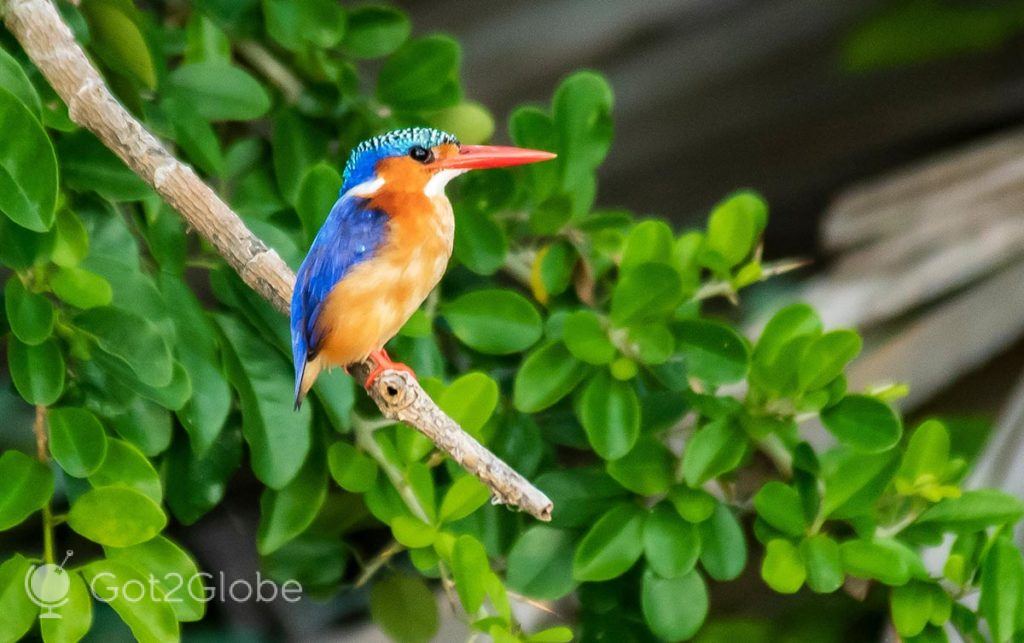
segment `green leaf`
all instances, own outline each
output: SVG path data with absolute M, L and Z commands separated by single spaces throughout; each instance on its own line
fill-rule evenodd
M 754 505 L 760 517 L 773 527 L 791 536 L 801 536 L 806 528 L 803 506 L 800 496 L 796 489 L 778 481 L 770 481 L 762 487 L 753 499 Z
M 226 492 L 228 481 L 240 465 L 242 454 L 242 438 L 239 430 L 232 428 L 222 432 L 216 441 L 201 455 L 197 456 L 191 450 L 187 441 L 180 438 L 176 439 L 165 459 L 165 469 L 167 485 L 167 502 L 170 509 L 180 522 L 187 525 L 194 523 L 222 500 Z
M 439 521 L 443 523 L 457 521 L 471 514 L 486 503 L 490 496 L 490 490 L 485 485 L 475 478 L 469 475 L 464 475 L 456 480 L 448 490 L 443 498 L 439 513 Z
M 467 346 L 483 353 L 501 355 L 510 354 L 527 349 L 540 339 L 542 332 L 541 318 L 536 309 L 526 298 L 510 290 L 491 289 L 469 292 L 442 306 L 441 312 L 451 327 L 454 334 Z
M 58 178 L 56 158 L 52 144 L 37 120 L 20 99 L 6 89 L 0 87 L 0 129 L 6 132 L 18 132 L 17 136 L 8 137 L 0 154 L 0 210 L 18 225 L 33 231 L 44 232 L 52 226 L 54 220 Z
M 617 352 L 615 347 L 611 342 L 608 336 L 608 332 L 603 326 L 599 317 L 593 312 L 589 310 L 581 310 L 573 313 L 566 318 L 564 324 L 564 340 L 567 347 L 572 354 L 581 361 L 597 365 L 609 364 L 614 360 Z
M 984 529 L 990 526 L 1016 523 L 1024 514 L 1024 502 L 1013 496 L 994 489 L 978 489 L 964 492 L 959 498 L 951 498 L 945 499 L 926 510 L 914 523 L 918 525 L 934 525 L 955 533 L 967 533 Z
M 481 542 L 469 535 L 461 535 L 457 539 L 452 550 L 451 565 L 457 591 L 463 606 L 467 614 L 473 614 L 479 611 L 486 594 L 485 579 L 492 575 L 486 552 Z
M 767 221 L 768 206 L 761 197 L 751 192 L 740 192 L 719 203 L 713 210 L 709 218 L 705 240 L 706 248 L 713 252 L 725 262 L 725 266 L 730 268 L 739 264 L 752 252 Z
M 30 574 L 34 575 L 32 563 L 18 553 L 0 565 L 0 641 L 18 641 L 27 634 L 35 622 L 40 609 L 31 599 L 25 588 L 25 580 Z
M 28 346 L 12 336 L 8 340 L 8 368 L 16 390 L 30 404 L 49 406 L 57 401 L 63 392 L 65 377 L 65 365 L 63 357 L 56 343 L 52 339 L 35 346 Z
M 131 488 L 110 486 L 97 488 L 87 491 L 74 502 L 68 515 L 68 524 L 75 531 L 90 540 L 106 546 L 126 547 L 142 543 L 156 536 L 168 523 L 159 505 L 150 498 Z
M 215 60 L 227 62 L 231 60 L 231 43 L 228 37 L 215 22 L 202 13 L 194 11 L 186 27 L 186 40 L 184 57 L 185 63 L 194 63 Z
M 703 579 L 697 571 L 692 571 L 681 577 L 669 579 L 661 577 L 649 568 L 643 575 L 641 595 L 641 606 L 645 621 L 653 633 L 663 639 L 674 641 L 688 639 L 694 636 L 700 628 L 707 616 L 709 604 L 707 589 Z
M 137 175 L 126 166 L 123 161 L 101 143 L 89 132 L 84 129 L 60 138 L 57 148 L 63 183 L 79 192 L 95 192 L 110 201 L 134 201 L 143 199 L 153 194 L 151 188 Z
M 298 3 L 281 0 L 262 0 L 266 27 L 269 35 L 284 47 L 297 51 L 303 51 L 308 43 L 313 46 L 323 48 L 333 48 L 342 40 L 346 30 L 346 13 L 337 3 L 330 0 L 311 0 Z
M 497 405 L 499 396 L 498 385 L 490 376 L 480 372 L 472 372 L 461 376 L 451 383 L 437 399 L 438 406 L 471 435 L 478 436 L 485 423 L 489 420 Z
M 193 622 L 201 620 L 205 612 L 205 603 L 202 599 L 206 593 L 203 580 L 196 563 L 186 551 L 176 544 L 163 536 L 157 536 L 147 542 L 125 548 L 105 547 L 108 560 L 124 563 L 153 579 L 167 597 L 177 620 L 181 622 Z
M 536 484 L 554 503 L 552 526 L 562 528 L 572 528 L 592 525 L 598 515 L 617 505 L 628 493 L 604 472 L 590 468 L 578 468 L 566 470 L 555 470 L 544 474 L 537 479 Z
M 526 638 L 527 643 L 569 643 L 574 639 L 572 630 L 564 626 L 557 626 L 534 633 Z
M 748 442 L 746 435 L 727 417 L 710 422 L 695 432 L 686 445 L 683 457 L 683 474 L 688 486 L 697 487 L 711 479 L 735 469 L 740 463 L 747 450 Z
M 231 347 L 225 356 L 230 381 L 239 394 L 242 409 L 243 433 L 251 451 L 252 467 L 256 476 L 269 487 L 280 490 L 297 475 L 305 460 L 311 444 L 311 419 L 310 405 L 305 405 L 297 412 L 293 411 L 293 392 L 291 370 L 277 352 L 230 317 L 219 316 L 218 321 Z
M 773 381 L 781 365 L 791 361 L 786 359 L 783 348 L 798 337 L 815 336 L 821 332 L 822 324 L 816 312 L 806 304 L 799 303 L 790 305 L 779 310 L 766 325 L 755 347 L 752 357 L 752 377 L 758 385 L 776 391 Z
M 895 549 L 883 541 L 853 540 L 840 544 L 840 553 L 844 569 L 848 574 L 861 578 L 877 580 L 885 584 L 894 586 L 906 584 L 910 577 L 910 571 L 906 561 Z
M 107 306 L 112 302 L 113 293 L 110 283 L 103 277 L 87 270 L 77 267 L 61 267 L 50 277 L 50 286 L 57 297 L 69 304 L 78 308 L 85 309 Z
M 688 373 L 714 386 L 741 380 L 746 376 L 750 357 L 746 342 L 733 329 L 726 325 L 705 320 L 685 320 L 676 326 L 680 344 L 679 349 L 685 358 Z
M 503 228 L 496 223 L 491 211 L 479 212 L 474 208 L 464 207 L 461 201 L 455 204 L 455 231 L 454 254 L 455 258 L 473 272 L 483 275 L 492 275 L 500 269 L 504 262 L 508 249 L 508 238 Z
M 107 453 L 107 437 L 102 425 L 91 412 L 83 408 L 68 407 L 51 409 L 48 415 L 51 453 L 62 469 L 70 475 L 81 478 L 95 473 L 103 462 Z
M 376 462 L 371 458 L 358 450 L 347 442 L 335 442 L 328 451 L 328 462 L 330 473 L 339 486 L 348 491 L 355 493 L 364 493 L 370 489 L 377 477 L 378 469 Z
M 398 515 L 391 522 L 392 531 L 396 541 L 406 547 L 413 549 L 428 547 L 434 543 L 437 538 L 438 534 L 434 527 L 416 518 L 406 515 Z
M 364 5 L 350 10 L 348 17 L 348 28 L 342 43 L 342 49 L 348 56 L 358 59 L 376 58 L 390 54 L 403 44 L 408 38 L 411 31 L 411 26 L 408 17 L 402 12 L 394 8 L 381 5 Z
M 257 549 L 261 555 L 271 554 L 303 532 L 312 523 L 324 502 L 327 492 L 327 472 L 322 452 L 314 451 L 309 456 L 305 464 L 296 477 L 280 490 L 266 489 L 261 496 L 260 505 L 260 520 L 257 536 Z
M 571 392 L 587 373 L 561 342 L 554 342 L 543 346 L 527 356 L 516 375 L 513 388 L 513 403 L 516 409 L 525 413 L 535 413 L 553 405 Z
M 39 620 L 41 633 L 44 643 L 75 643 L 85 637 L 91 628 L 93 618 L 92 611 L 92 600 L 90 592 L 86 584 L 78 572 L 65 572 L 61 570 L 62 574 L 66 575 L 68 583 L 68 589 L 66 595 L 66 602 L 53 608 L 47 608 L 48 614 L 55 614 L 57 618 L 43 618 Z
M 839 547 L 837 543 L 827 535 L 819 534 L 807 537 L 800 543 L 800 554 L 807 572 L 807 585 L 813 591 L 819 593 L 832 593 L 841 587 L 845 579 Z
M 52 332 L 54 320 L 54 309 L 50 301 L 43 296 L 26 290 L 20 279 L 16 275 L 8 278 L 4 291 L 5 309 L 8 324 L 16 337 L 22 342 L 29 345 L 38 345 L 47 339 Z
M 828 461 L 823 474 L 825 489 L 820 510 L 822 515 L 838 518 L 847 518 L 872 510 L 875 502 L 889 484 L 899 463 L 893 452 L 877 454 L 863 454 L 851 451 L 839 451 Z
M 613 291 L 611 305 L 611 318 L 614 324 L 621 326 L 640 321 L 663 317 L 676 308 L 683 298 L 682 280 L 676 270 L 663 264 L 643 263 L 623 273 Z
M 80 8 L 88 23 L 92 46 L 106 65 L 118 72 L 133 79 L 151 91 L 156 88 L 157 80 L 153 59 L 142 33 L 135 20 L 137 13 L 132 3 L 126 3 L 115 0 L 93 0 Z
M 274 173 L 280 193 L 288 203 L 297 204 L 303 181 L 306 175 L 325 154 L 326 144 L 324 135 L 315 128 L 311 122 L 300 115 L 297 111 L 289 109 L 284 111 L 273 120 L 272 155 Z M 330 208 L 325 212 L 316 214 L 322 221 L 327 215 Z M 311 206 L 303 205 L 307 209 Z
M 200 116 L 210 121 L 251 120 L 262 117 L 270 109 L 270 97 L 258 81 L 241 68 L 219 61 L 208 61 L 179 66 L 168 76 L 167 83 L 177 96 L 194 106 Z
M 589 209 L 593 198 L 594 188 L 593 172 L 605 158 L 611 145 L 613 127 L 611 115 L 613 92 L 607 80 L 599 74 L 587 71 L 573 73 L 559 85 L 552 100 L 552 109 L 558 140 L 559 160 L 562 170 L 562 188 L 565 193 L 574 195 L 577 214 Z
M 553 119 L 542 110 L 532 106 L 524 106 L 516 109 L 510 116 L 508 129 L 512 140 L 519 146 L 533 149 L 556 150 L 558 146 Z M 555 189 L 559 178 L 560 163 L 540 163 L 529 165 L 522 169 L 522 173 L 526 178 L 535 202 L 540 202 L 550 196 Z
M 121 561 L 100 559 L 82 567 L 81 572 L 98 599 L 108 604 L 129 628 L 136 639 L 143 643 L 156 643 L 179 640 L 179 628 L 172 605 L 160 589 L 150 590 L 149 582 L 142 572 Z M 126 596 L 125 587 L 145 587 L 139 598 L 131 589 Z
M 675 241 L 671 228 L 663 221 L 656 219 L 641 221 L 631 230 L 626 240 L 619 269 L 625 271 L 647 262 L 660 263 L 671 265 L 673 260 Z
M 166 272 L 160 274 L 160 291 L 173 318 L 178 337 L 177 349 L 179 358 L 193 385 L 193 393 L 187 404 L 176 413 L 190 438 L 193 450 L 198 455 L 205 453 L 221 434 L 232 405 L 231 389 L 223 372 L 219 351 L 219 340 L 216 330 L 199 301 L 181 278 Z
M 578 581 L 603 581 L 615 578 L 626 572 L 637 560 L 643 552 L 643 543 L 642 538 L 645 514 L 641 509 L 631 504 L 622 504 L 605 513 L 584 536 L 577 547 L 573 560 L 573 577 Z
M 224 172 L 225 160 L 216 132 L 200 114 L 197 107 L 181 98 L 172 96 L 163 100 L 159 105 L 173 125 L 175 141 L 187 155 L 188 159 L 207 174 L 220 175 Z
M 945 474 L 949 459 L 950 443 L 949 434 L 944 424 L 937 420 L 929 420 L 922 423 L 912 434 L 903 457 L 897 476 L 913 485 L 921 476 L 933 476 L 937 481 Z
M 862 342 L 858 334 L 853 331 L 843 330 L 836 330 L 824 334 L 811 342 L 804 353 L 798 369 L 798 386 L 802 391 L 814 390 L 825 386 L 841 374 L 846 365 L 860 353 Z
M 932 595 L 931 587 L 927 584 L 919 582 L 911 582 L 906 585 L 895 587 L 890 592 L 890 606 L 893 624 L 900 636 L 905 638 L 916 636 L 922 632 L 929 622 L 932 612 Z
M 137 447 L 123 440 L 108 438 L 106 454 L 99 468 L 87 478 L 92 487 L 123 486 L 130 487 L 148 497 L 158 504 L 162 501 L 163 493 L 160 476 L 150 462 Z
M 334 204 L 338 199 L 342 181 L 341 177 L 333 167 L 325 162 L 321 162 L 309 168 L 303 176 L 298 189 L 295 207 L 307 239 L 311 242 L 326 219 Z
M 507 559 L 506 578 L 509 589 L 538 600 L 556 600 L 570 593 L 575 585 L 572 572 L 573 558 L 573 538 L 570 532 L 543 525 L 537 525 L 528 529 L 521 534 L 509 552 Z
M 747 556 L 747 549 L 743 531 L 733 513 L 726 505 L 718 503 L 711 518 L 699 524 L 702 547 L 700 557 L 701 564 L 712 578 L 719 581 L 733 580 L 741 574 L 746 564 Z
M 75 326 L 91 336 L 101 350 L 123 361 L 143 384 L 154 387 L 164 387 L 172 382 L 174 363 L 166 339 L 152 322 L 132 312 L 114 307 L 99 307 L 85 311 L 74 318 Z
M 430 125 L 438 129 L 454 134 L 462 144 L 480 144 L 489 140 L 494 132 L 494 121 L 489 111 L 477 102 L 465 101 L 458 104 L 429 114 L 426 119 Z
M 826 428 L 842 443 L 858 451 L 866 453 L 875 453 L 889 450 L 897 444 L 902 434 L 902 426 L 899 418 L 888 405 L 872 397 L 861 395 L 848 395 L 834 405 L 821 412 L 821 419 Z
M 599 371 L 588 383 L 583 391 L 579 407 L 579 418 L 596 453 L 607 460 L 614 460 L 624 457 L 636 444 L 640 430 L 640 407 L 638 397 L 631 383 L 614 380 L 606 371 Z
M 42 110 L 40 99 L 21 65 L 8 53 L 0 47 L 0 85 L 20 100 L 25 107 L 29 109 L 36 118 L 40 117 Z
M 63 209 L 58 212 L 55 221 L 56 238 L 51 259 L 56 265 L 68 268 L 74 267 L 87 255 L 89 247 L 88 234 L 81 219 L 69 209 Z M 53 276 L 50 281 L 52 287 Z
M 373 621 L 389 636 L 397 641 L 430 641 L 438 631 L 439 623 L 436 599 L 431 591 L 420 578 L 402 574 L 394 574 L 377 581 L 370 590 L 370 610 Z
M 652 496 L 666 492 L 673 482 L 674 474 L 675 457 L 661 441 L 649 438 L 640 440 L 624 457 L 608 462 L 606 466 L 609 475 L 627 489 L 642 496 Z
M 806 570 L 797 548 L 787 540 L 779 539 L 774 539 L 767 543 L 765 556 L 761 568 L 761 576 L 769 587 L 782 594 L 792 594 L 797 592 L 803 584 L 806 578 Z
M 700 535 L 696 526 L 684 520 L 665 503 L 656 506 L 645 522 L 643 536 L 644 551 L 648 566 L 663 578 L 677 578 L 691 572 L 697 562 L 701 549 Z
M 667 498 L 673 505 L 681 517 L 694 524 L 702 522 L 712 516 L 717 505 L 713 496 L 701 489 L 694 489 L 684 486 L 677 486 L 670 491 Z
M 650 365 L 663 364 L 671 358 L 675 349 L 675 338 L 666 324 L 656 322 L 652 323 L 634 325 L 629 327 L 629 341 L 639 360 L 645 364 Z
M 21 523 L 33 513 L 43 507 L 49 500 L 53 493 L 54 483 L 52 472 L 45 466 L 36 460 L 18 451 L 8 449 L 0 458 L 0 532 L 9 529 Z
M 999 642 L 1008 641 L 1019 628 L 1022 614 L 1021 596 L 1024 595 L 1024 561 L 1019 550 L 1007 536 L 1000 536 L 994 542 L 982 562 L 980 610 L 987 620 L 992 633 L 992 639 Z
M 416 111 L 441 109 L 458 103 L 461 98 L 461 91 L 458 78 L 461 59 L 461 52 L 458 43 L 449 37 L 437 35 L 408 41 L 390 56 L 382 67 L 378 76 L 377 95 L 380 100 L 398 110 Z

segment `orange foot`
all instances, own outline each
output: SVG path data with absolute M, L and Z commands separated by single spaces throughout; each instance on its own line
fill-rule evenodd
M 408 366 L 402 363 L 394 362 L 383 348 L 368 355 L 375 365 L 366 379 L 364 386 L 368 391 L 371 387 L 379 375 L 386 370 L 392 370 L 403 371 L 411 375 L 415 379 L 415 372 Z

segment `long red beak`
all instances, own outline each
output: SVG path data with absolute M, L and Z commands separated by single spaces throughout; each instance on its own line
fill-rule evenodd
M 551 152 L 506 146 L 462 145 L 458 155 L 440 160 L 436 164 L 445 169 L 481 169 L 511 166 L 533 163 L 554 159 L 557 155 Z

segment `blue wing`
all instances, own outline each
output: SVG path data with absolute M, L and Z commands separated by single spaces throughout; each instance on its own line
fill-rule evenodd
M 343 196 L 335 204 L 315 238 L 309 251 L 298 271 L 291 304 L 291 330 L 295 377 L 296 407 L 301 402 L 299 398 L 300 386 L 306 363 L 316 357 L 323 339 L 317 331 L 317 321 L 324 303 L 334 286 L 355 266 L 372 257 L 383 241 L 386 233 L 388 217 L 384 212 L 367 208 L 365 199 Z

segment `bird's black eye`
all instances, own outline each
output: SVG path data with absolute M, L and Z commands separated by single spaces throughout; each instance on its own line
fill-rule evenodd
M 421 163 L 427 163 L 433 160 L 433 152 L 419 145 L 412 147 L 409 152 L 409 156 L 413 159 Z

